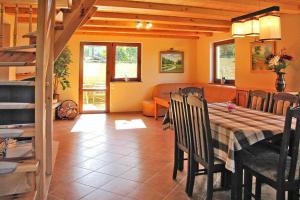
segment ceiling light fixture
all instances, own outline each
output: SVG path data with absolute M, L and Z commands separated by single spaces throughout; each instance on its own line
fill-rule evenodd
M 137 21 L 136 24 L 136 28 L 139 29 L 143 27 L 143 23 L 141 21 Z
M 151 29 L 153 26 L 154 25 L 150 22 L 147 22 L 146 25 L 146 29 Z
M 241 16 L 232 19 L 232 36 L 234 37 L 257 36 L 259 36 L 260 40 L 280 40 L 281 38 L 281 25 L 279 13 L 281 7 L 275 6 L 272 7 L 268 8 L 251 13 Z

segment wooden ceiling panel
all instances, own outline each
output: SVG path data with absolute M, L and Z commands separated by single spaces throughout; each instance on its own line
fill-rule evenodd
M 276 6 L 280 6 L 283 13 L 287 13 L 292 14 L 300 13 L 300 0 L 250 0 L 252 1 L 244 0 L 127 0 L 130 1 L 137 2 L 158 3 L 162 3 L 174 5 L 195 6 L 195 7 L 212 8 L 214 9 L 225 10 L 243 12 L 251 12 L 276 5 Z
M 211 8 L 198 7 L 192 6 L 187 6 L 170 4 L 160 3 L 153 3 L 133 1 L 123 0 L 97 0 L 95 4 L 98 8 L 98 10 L 103 11 L 114 10 L 114 12 L 122 12 L 142 14 L 143 13 L 149 13 L 157 15 L 162 15 L 189 17 L 197 17 L 215 19 L 230 19 L 233 17 L 238 16 L 243 14 L 242 12 L 234 11 L 230 11 Z

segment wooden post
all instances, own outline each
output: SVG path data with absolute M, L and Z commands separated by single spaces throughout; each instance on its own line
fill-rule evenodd
M 46 119 L 46 114 L 45 110 L 46 106 L 46 77 L 47 67 L 53 63 L 53 56 L 51 56 L 53 49 L 54 26 L 55 0 L 38 0 L 38 12 L 37 35 L 37 41 L 36 62 L 37 64 L 36 69 L 35 106 L 35 112 L 36 146 L 36 158 L 39 162 L 39 170 L 36 178 L 37 194 L 37 199 L 42 200 L 46 199 L 45 177 L 46 173 Z
M 47 157 L 46 162 L 46 173 L 47 175 L 51 175 L 53 170 L 53 114 L 52 110 L 53 100 L 53 80 L 54 60 L 54 27 L 53 29 L 50 30 L 50 35 L 49 33 L 50 41 L 51 41 L 49 51 L 50 49 L 49 56 L 49 60 L 47 68 L 46 81 L 46 123 L 46 153 Z M 56 12 L 54 8 L 53 11 L 52 15 L 51 13 L 53 25 L 53 28 L 55 24 L 55 14 Z
M 0 16 L 1 14 L 0 19 L 0 48 L 2 48 L 4 44 L 4 6 L 2 3 L 0 6 Z
M 30 5 L 29 10 L 29 33 L 33 32 L 32 31 L 32 11 L 33 13 L 32 5 Z
M 13 44 L 15 47 L 17 44 L 17 39 L 18 25 L 18 14 L 19 10 L 18 8 L 18 4 L 16 4 L 15 13 L 14 29 Z

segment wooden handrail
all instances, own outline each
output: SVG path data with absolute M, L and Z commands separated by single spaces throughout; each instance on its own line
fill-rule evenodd
M 17 40 L 18 26 L 18 13 L 19 11 L 18 4 L 16 4 L 15 13 L 14 29 L 13 41 L 13 45 L 16 46 L 17 44 Z
M 0 6 L 0 48 L 2 48 L 4 44 L 3 45 L 4 41 L 4 6 L 2 3 Z

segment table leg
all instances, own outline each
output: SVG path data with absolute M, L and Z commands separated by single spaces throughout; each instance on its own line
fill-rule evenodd
M 232 179 L 231 198 L 233 200 L 241 200 L 242 198 L 242 188 L 243 176 L 243 172 L 241 160 L 239 151 L 236 151 L 234 157 L 235 155 L 235 171 L 232 175 Z

